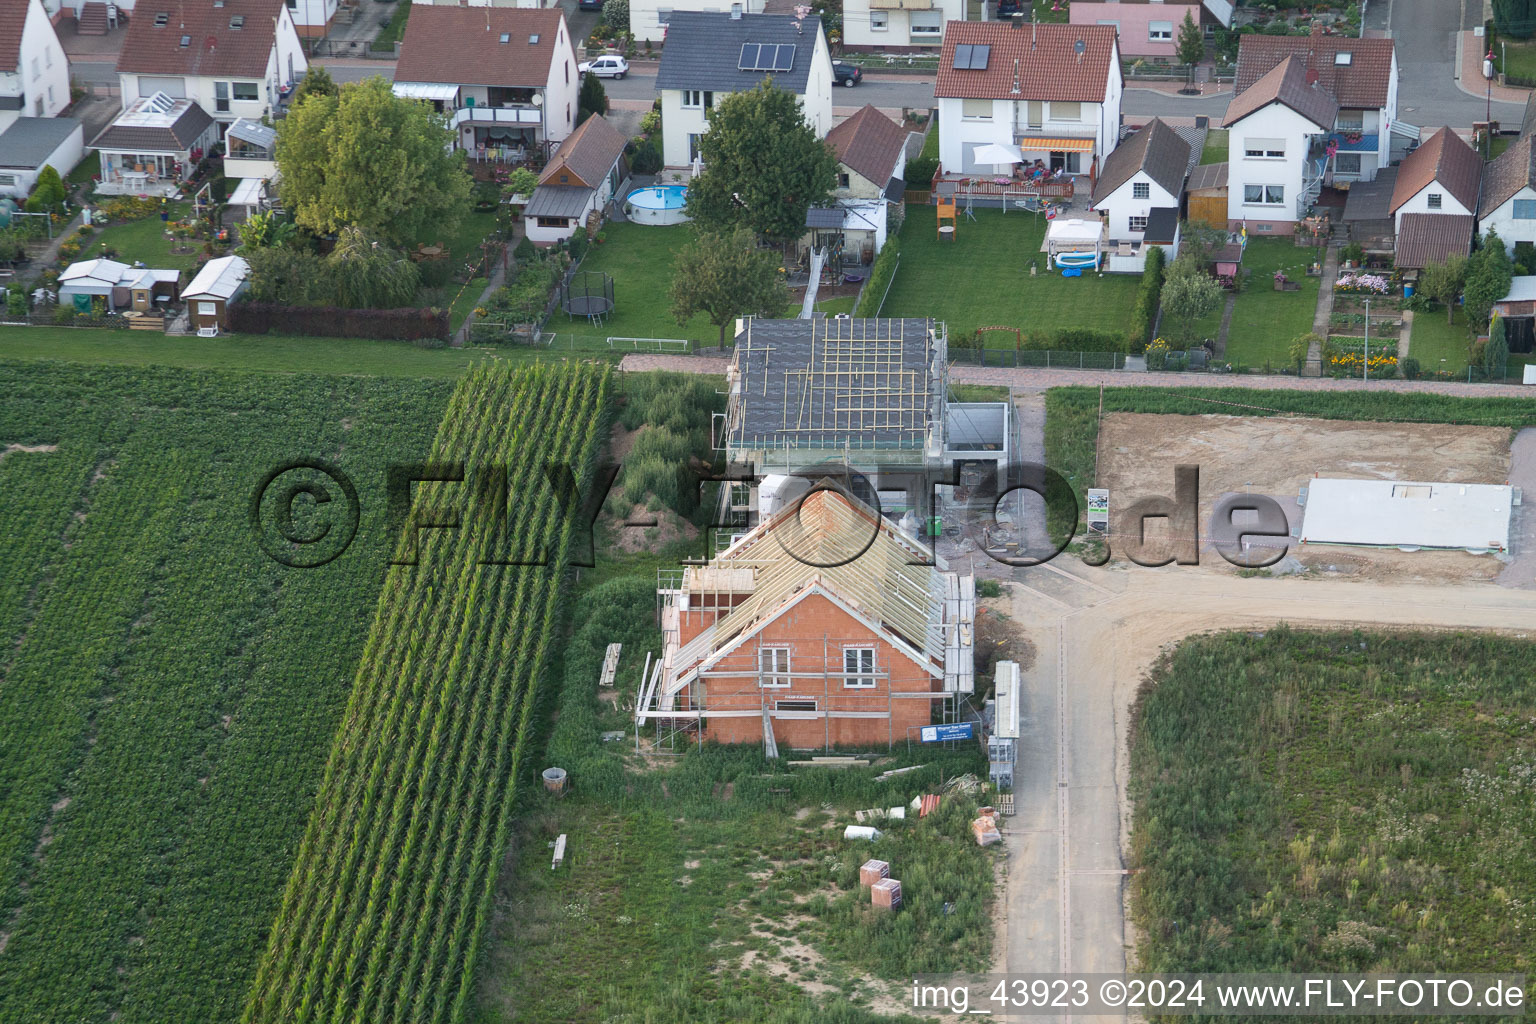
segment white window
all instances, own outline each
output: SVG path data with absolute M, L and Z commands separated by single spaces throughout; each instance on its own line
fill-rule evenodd
M 669 24 L 673 8 L 657 8 L 657 24 L 663 26 Z
M 1081 118 L 1081 103 L 1075 102 L 1060 102 L 1052 101 L 1049 108 L 1050 120 L 1064 122 L 1079 122 Z
M 1133 190 L 1132 194 L 1134 199 L 1150 199 L 1150 187 L 1149 183 L 1143 182 L 1135 182 L 1133 185 Z
M 229 83 L 221 81 L 215 82 L 215 104 L 217 112 L 230 112 Z
M 1359 174 L 1361 170 L 1361 153 L 1337 153 L 1335 157 L 1335 172 L 1341 174 Z
M 17 175 L 9 173 L 0 173 L 0 186 L 15 186 L 17 183 Z
M 992 119 L 993 113 L 993 104 L 991 100 L 979 99 L 963 99 L 962 104 L 962 119 L 969 121 L 988 121 Z
M 47 86 L 46 94 L 47 92 L 47 100 L 50 107 L 54 104 L 54 86 L 51 84 Z
M 1428 193 L 1426 197 L 1427 208 L 1431 210 L 1441 210 L 1443 201 L 1442 193 Z
M 790 671 L 790 647 L 762 647 L 759 652 L 760 686 L 782 688 L 791 686 Z
M 875 649 L 868 647 L 844 647 L 844 686 L 851 688 L 872 688 L 876 686 L 876 679 L 873 674 L 875 670 Z
M 1352 64 L 1352 53 L 1347 51 L 1340 51 L 1335 54 L 1334 62 L 1336 66 L 1348 66 Z
M 1129 219 L 1129 230 L 1133 232 L 1144 232 L 1146 229 L 1148 217 L 1144 216 L 1131 216 Z
M 1513 201 L 1513 209 L 1512 214 L 1514 219 L 1531 220 L 1536 220 L 1536 200 L 1530 199 L 1518 199 Z
M 1244 190 L 1244 203 L 1248 205 L 1282 205 L 1284 201 L 1284 187 L 1276 185 L 1245 185 Z
M 697 109 L 702 107 L 702 92 L 698 90 L 684 90 L 683 94 L 682 107 L 686 109 Z
M 197 311 L 200 316 L 212 316 L 217 314 L 217 306 L 215 302 L 209 301 L 198 301 L 197 306 Z
M 942 31 L 943 11 L 914 11 L 909 13 L 910 34 L 915 35 L 940 35 Z
M 1153 21 L 1149 23 L 1148 35 L 1149 41 L 1171 41 L 1173 37 L 1173 23 L 1169 21 Z
M 259 82 L 232 82 L 233 98 L 238 101 L 256 101 L 259 97 Z
M 1246 140 L 1244 147 L 1245 158 L 1252 159 L 1283 159 L 1285 155 L 1285 139 L 1263 139 L 1251 138 Z
M 870 27 L 872 31 L 887 31 L 889 26 L 888 19 L 888 12 L 882 11 L 870 11 Z
M 1096 21 L 1096 24 L 1102 26 L 1109 26 L 1115 28 L 1118 33 L 1119 23 L 1117 20 L 1106 20 L 1102 19 Z
M 1336 129 L 1341 130 L 1359 130 L 1363 129 L 1364 120 L 1362 111 L 1356 110 L 1352 111 L 1340 110 L 1336 120 Z

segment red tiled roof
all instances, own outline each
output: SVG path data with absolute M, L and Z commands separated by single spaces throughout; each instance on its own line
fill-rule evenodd
M 3 0 L 0 4 L 0 72 L 9 73 L 18 71 L 21 63 L 20 49 L 23 32 L 31 0 Z
M 1112 26 L 953 21 L 946 24 L 935 92 L 936 97 L 955 98 L 1031 100 L 1070 102 L 1103 102 L 1110 75 L 1120 75 L 1116 52 L 1116 29 Z M 991 46 L 984 70 L 954 68 L 955 47 L 962 44 Z M 1076 42 L 1084 42 L 1083 54 L 1076 53 Z
M 265 76 L 275 40 L 275 21 L 284 7 L 282 0 L 226 0 L 221 7 L 207 1 L 142 0 L 133 12 L 117 65 L 118 72 L 157 75 L 225 75 L 259 79 Z M 166 24 L 156 27 L 156 15 L 167 14 Z M 240 29 L 230 27 L 236 19 L 243 19 Z M 184 37 L 189 45 L 180 45 Z
M 1318 85 L 1308 83 L 1301 61 L 1294 58 L 1287 58 L 1246 89 L 1236 94 L 1230 102 L 1222 122 L 1223 127 L 1228 127 L 1272 103 L 1279 102 L 1324 129 L 1331 129 L 1335 123 L 1338 106 L 1332 95 Z
M 1336 35 L 1276 36 L 1250 34 L 1241 36 L 1234 91 L 1240 95 L 1287 58 L 1294 57 L 1301 61 L 1304 72 L 1315 72 L 1318 84 L 1334 96 L 1339 106 L 1349 108 L 1381 108 L 1387 105 L 1390 74 L 1394 61 L 1394 44 L 1391 39 L 1357 38 Z M 1349 64 L 1336 63 L 1339 53 L 1349 53 Z
M 1399 166 L 1389 211 L 1395 213 L 1404 204 L 1436 180 L 1468 210 L 1476 211 L 1483 170 L 1483 160 L 1473 148 L 1448 128 L 1442 128 L 1406 157 Z
M 1423 213 L 1408 213 L 1403 215 L 1401 229 L 1397 234 L 1395 250 L 1395 263 L 1399 268 L 1420 269 L 1445 260 L 1450 255 L 1467 255 L 1471 248 L 1474 220 L 1473 216 Z
M 881 188 L 893 175 L 898 158 L 907 140 L 908 132 L 871 105 L 867 105 L 828 132 L 826 142 L 833 147 L 839 162 Z
M 546 87 L 558 35 L 562 37 L 576 73 L 574 52 L 561 8 L 529 9 L 494 7 L 456 7 L 422 4 L 414 6 L 405 31 L 394 81 L 524 88 Z

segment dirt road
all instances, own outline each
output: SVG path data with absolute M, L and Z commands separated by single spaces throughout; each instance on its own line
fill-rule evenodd
M 1130 807 L 1126 800 L 1128 715 L 1141 679 L 1162 650 L 1193 633 L 1223 629 L 1264 629 L 1282 621 L 1312 627 L 1359 625 L 1496 629 L 1536 635 L 1536 592 L 1476 583 L 1453 586 L 1356 582 L 1313 578 L 1244 578 L 1209 568 L 1088 567 L 1065 557 L 1053 564 L 1014 572 L 1011 613 L 1038 647 L 1022 696 L 1020 762 L 1016 771 L 1015 812 L 1004 833 L 1009 852 L 1005 947 L 998 952 L 996 969 L 1015 973 L 1120 971 L 1134 966 L 1133 939 L 1126 925 L 1125 876 Z

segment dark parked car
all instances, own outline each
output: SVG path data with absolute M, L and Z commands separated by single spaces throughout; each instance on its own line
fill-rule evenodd
M 1020 0 L 998 0 L 997 7 L 997 16 L 999 19 L 1010 18 L 1017 14 L 1021 13 L 1021 5 Z
M 603 0 L 578 0 L 578 9 L 585 11 L 601 11 L 603 7 Z
M 856 65 L 840 61 L 833 61 L 834 84 L 852 88 L 862 80 L 862 70 Z

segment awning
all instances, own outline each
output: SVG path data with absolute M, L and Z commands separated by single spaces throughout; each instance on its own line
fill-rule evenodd
M 1061 152 L 1093 152 L 1095 141 L 1091 138 L 1026 138 L 1020 138 L 1019 149 L 1026 152 L 1042 151 Z
M 454 99 L 459 87 L 453 84 L 406 82 L 395 82 L 392 87 L 393 94 L 400 98 L 446 101 Z
M 229 205 L 240 206 L 257 206 L 264 198 L 263 183 L 261 179 L 253 178 L 239 179 L 239 181 L 230 197 L 227 201 Z

